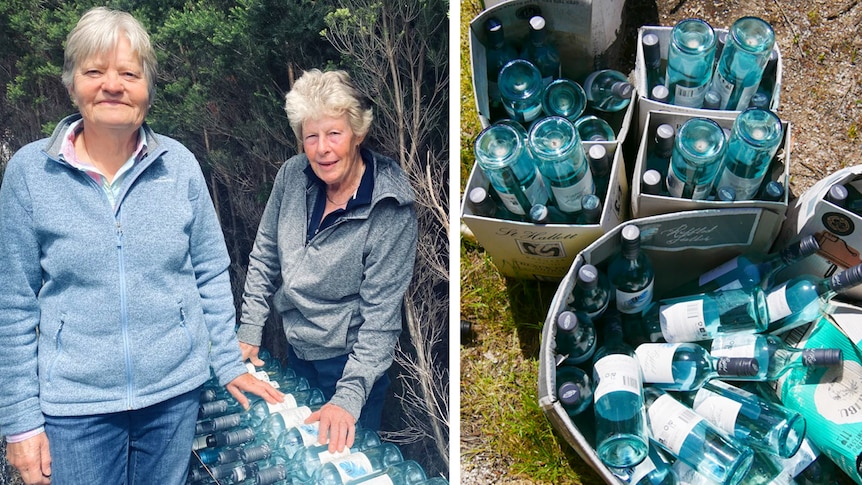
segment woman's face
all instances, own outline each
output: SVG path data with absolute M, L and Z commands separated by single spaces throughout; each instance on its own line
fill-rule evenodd
M 326 117 L 316 120 L 307 120 L 302 125 L 303 147 L 315 174 L 328 185 L 352 184 L 357 173 L 361 173 L 361 163 L 359 153 L 359 148 L 362 138 L 354 135 L 345 115 L 340 117 Z
M 135 131 L 142 125 L 148 110 L 149 97 L 148 84 L 138 55 L 132 51 L 129 40 L 123 34 L 114 50 L 101 55 L 95 55 L 86 59 L 77 66 L 72 87 L 70 93 L 84 119 L 85 126 L 128 131 Z

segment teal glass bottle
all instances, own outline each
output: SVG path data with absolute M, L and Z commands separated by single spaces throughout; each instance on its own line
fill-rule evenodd
M 646 72 L 647 88 L 648 92 L 652 94 L 654 87 L 665 84 L 664 73 L 661 68 L 661 54 L 659 38 L 656 34 L 649 33 L 642 35 L 641 44 Z
M 733 485 L 740 484 L 752 465 L 753 453 L 751 449 L 740 445 L 726 436 L 723 432 L 669 394 L 654 387 L 646 387 L 643 392 L 653 440 L 666 451 L 698 472 L 719 484 Z
M 598 195 L 588 194 L 582 197 L 581 202 L 582 212 L 576 217 L 576 223 L 582 225 L 588 225 L 599 224 L 601 220 L 602 208 L 602 202 Z
M 538 15 L 530 18 L 529 22 L 530 30 L 522 57 L 533 63 L 538 69 L 541 74 L 543 85 L 547 86 L 555 79 L 560 78 L 561 61 L 560 54 L 556 46 L 548 40 L 546 25 L 546 21 L 544 17 Z
M 712 189 L 723 158 L 726 150 L 726 141 L 721 127 L 714 121 L 707 118 L 696 117 L 688 120 L 681 126 L 677 134 L 666 181 L 668 192 L 674 197 L 696 200 L 703 200 L 707 199 Z
M 501 70 L 498 79 L 498 83 L 504 108 L 510 118 L 527 125 L 539 117 L 542 111 L 542 98 L 544 87 L 541 74 L 538 68 L 529 61 L 522 59 L 515 59 L 506 64 Z
M 667 174 L 673 152 L 676 135 L 676 131 L 672 125 L 664 123 L 656 127 L 653 139 L 653 143 L 649 149 L 647 154 L 645 170 L 656 170 L 663 176 Z
M 622 324 L 619 313 L 608 310 L 605 315 L 604 343 L 595 353 L 593 360 L 593 393 L 596 435 L 596 451 L 601 461 L 608 467 L 623 468 L 636 466 L 646 458 L 648 451 L 648 435 L 642 389 L 641 372 L 633 349 L 623 341 Z
M 600 142 L 615 141 L 616 137 L 613 129 L 607 121 L 592 115 L 585 115 L 578 118 L 575 122 L 576 129 L 580 137 L 583 141 Z
M 555 342 L 557 355 L 561 358 L 563 363 L 570 365 L 576 365 L 588 361 L 594 354 L 597 344 L 596 330 L 591 319 L 583 313 L 565 310 L 556 319 L 556 333 Z
M 487 86 L 488 90 L 490 119 L 497 120 L 506 116 L 506 111 L 503 105 L 498 80 L 501 69 L 510 61 L 518 58 L 518 54 L 515 48 L 506 41 L 503 26 L 499 19 L 491 17 L 486 20 L 485 28 L 487 44 L 485 51 L 487 75 L 488 81 Z
M 642 462 L 633 468 L 617 469 L 612 469 L 611 472 L 623 483 L 629 485 L 676 485 L 680 483 L 678 476 L 657 446 L 650 440 L 648 456 Z
M 316 485 L 341 485 L 368 475 L 375 472 L 381 471 L 395 464 L 403 461 L 403 457 L 398 446 L 391 443 L 384 443 L 380 445 L 369 448 L 328 462 L 319 467 L 314 473 L 312 480 Z
M 275 443 L 276 448 L 284 451 L 285 455 L 289 458 L 293 458 L 300 450 L 310 447 L 318 445 L 319 436 L 318 432 L 319 426 L 319 422 L 315 422 L 307 424 L 303 422 L 294 425 L 281 433 Z M 365 449 L 381 444 L 380 437 L 375 431 L 357 426 L 355 430 L 354 442 L 356 447 Z
M 563 117 L 573 122 L 581 116 L 586 106 L 586 95 L 580 85 L 568 79 L 558 79 L 553 81 L 545 88 L 542 103 L 544 113 L 548 116 L 558 116 Z
M 726 153 L 718 179 L 718 186 L 729 186 L 735 189 L 738 200 L 750 200 L 754 198 L 771 165 L 772 160 L 779 148 L 783 135 L 783 129 L 780 119 L 773 112 L 758 108 L 749 108 L 741 113 L 735 120 L 728 140 Z
M 526 217 L 533 204 L 545 204 L 548 200 L 547 192 L 544 183 L 526 146 L 525 141 L 516 129 L 504 124 L 495 124 L 488 127 L 479 134 L 475 143 L 476 162 L 488 179 L 507 210 L 521 217 Z
M 762 19 L 750 16 L 737 19 L 729 30 L 726 43 L 712 78 L 711 89 L 717 92 L 721 98 L 720 109 L 741 111 L 748 107 L 752 95 L 756 92 L 775 43 L 775 34 L 771 25 Z
M 648 257 L 640 248 L 640 230 L 636 225 L 630 224 L 622 228 L 621 232 L 620 249 L 610 260 L 607 271 L 609 280 L 615 291 L 616 308 L 623 314 L 634 314 L 639 313 L 651 303 L 653 296 L 654 272 L 653 267 Z
M 611 298 L 611 289 L 606 275 L 595 266 L 590 264 L 583 264 L 578 270 L 576 276 L 576 280 L 572 290 L 572 306 L 578 311 L 585 313 L 588 317 L 594 321 L 600 317 L 608 308 Z
M 774 381 L 793 369 L 806 367 L 830 367 L 843 364 L 843 354 L 840 349 L 818 348 L 811 348 L 799 349 L 788 346 L 775 336 L 766 334 L 731 334 L 716 336 L 711 345 L 712 355 L 718 357 L 745 357 L 755 359 L 758 363 L 759 372 L 751 375 L 727 377 L 731 380 Z
M 557 367 L 556 372 L 556 396 L 570 418 L 573 418 L 587 410 L 592 405 L 593 399 L 591 381 L 588 374 L 579 367 L 565 363 Z
M 716 37 L 713 28 L 705 21 L 698 19 L 686 19 L 676 23 L 672 29 L 668 51 L 666 78 L 667 85 L 670 95 L 670 103 L 675 105 L 694 108 L 700 108 L 709 85 L 715 57 Z
M 752 358 L 714 358 L 706 348 L 694 343 L 642 343 L 635 350 L 641 369 L 644 383 L 663 390 L 688 391 L 699 389 L 712 380 L 725 376 L 752 375 L 758 371 L 757 361 Z
M 573 124 L 565 118 L 553 116 L 538 120 L 530 130 L 529 144 L 540 173 L 549 186 L 557 207 L 564 213 L 575 214 L 581 211 L 581 199 L 584 195 L 596 193 L 593 178 L 580 138 Z
M 406 460 L 392 465 L 383 470 L 366 475 L 356 479 L 345 482 L 345 485 L 356 485 L 360 484 L 375 485 L 421 485 L 427 483 L 428 479 L 422 467 L 416 461 L 410 460 Z
M 768 401 L 752 393 L 722 381 L 709 381 L 698 391 L 680 395 L 681 401 L 736 440 L 757 449 L 785 458 L 793 456 L 801 447 L 806 431 L 806 421 L 802 415 L 779 404 Z
M 589 166 L 591 170 L 596 188 L 595 193 L 601 198 L 605 198 L 607 194 L 612 166 L 611 165 L 611 160 L 604 145 L 597 144 L 589 147 L 586 151 Z
M 623 110 L 630 104 L 633 91 L 633 87 L 625 75 L 618 71 L 610 69 L 605 69 L 592 72 L 583 82 L 583 88 L 590 106 L 597 111 L 613 113 Z

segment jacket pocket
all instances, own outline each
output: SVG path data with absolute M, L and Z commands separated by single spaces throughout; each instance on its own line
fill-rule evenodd
M 53 341 L 54 355 L 48 367 L 48 374 L 47 372 L 46 382 L 50 383 L 52 379 L 57 362 L 59 361 L 63 351 L 62 346 L 62 332 L 65 324 L 66 314 L 61 314 L 58 327 L 53 336 Z

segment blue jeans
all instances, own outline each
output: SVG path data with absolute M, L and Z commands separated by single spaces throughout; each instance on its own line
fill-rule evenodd
M 316 387 L 320 389 L 327 401 L 331 400 L 336 390 L 336 384 L 342 376 L 349 354 L 328 359 L 309 361 L 301 359 L 297 356 L 292 347 L 288 344 L 288 355 L 287 366 L 293 369 L 298 376 L 305 377 L 312 388 Z M 361 415 L 357 422 L 357 426 L 375 431 L 379 431 L 382 419 L 382 414 L 390 381 L 388 374 L 384 373 L 374 384 L 367 400 L 361 411 Z
M 48 437 L 52 464 L 52 482 L 61 485 L 125 484 L 130 485 L 150 484 L 179 485 L 186 483 L 199 402 L 200 388 L 144 409 L 88 416 L 45 416 L 45 429 Z

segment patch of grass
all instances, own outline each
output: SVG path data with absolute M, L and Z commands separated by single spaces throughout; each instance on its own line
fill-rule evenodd
M 856 123 L 852 123 L 848 129 L 848 136 L 850 140 L 854 140 L 857 138 L 858 134 L 858 128 Z

